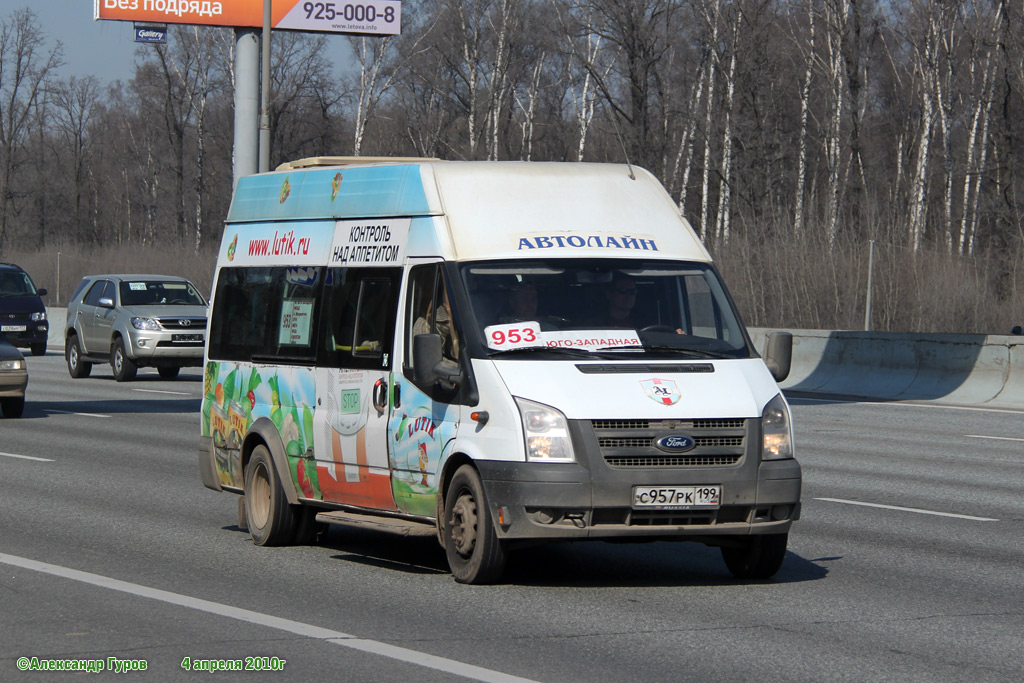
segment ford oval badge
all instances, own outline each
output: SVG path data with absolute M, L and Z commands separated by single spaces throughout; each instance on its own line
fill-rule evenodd
M 660 449 L 667 452 L 677 453 L 688 451 L 694 448 L 696 444 L 694 439 L 685 435 L 667 435 L 656 440 L 655 445 Z

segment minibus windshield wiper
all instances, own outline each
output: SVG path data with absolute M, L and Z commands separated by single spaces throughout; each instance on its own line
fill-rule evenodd
M 547 352 L 580 357 L 593 357 L 592 353 L 584 349 L 573 347 L 529 346 L 509 349 L 495 350 L 488 351 L 490 357 L 502 356 L 512 354 L 528 354 L 542 352 Z
M 711 351 L 693 349 L 667 345 L 645 345 L 644 346 L 612 347 L 598 350 L 601 351 L 607 351 L 620 349 L 638 351 L 636 350 L 653 351 L 666 351 L 693 356 L 694 357 L 714 359 L 723 359 L 734 358 L 734 356 Z

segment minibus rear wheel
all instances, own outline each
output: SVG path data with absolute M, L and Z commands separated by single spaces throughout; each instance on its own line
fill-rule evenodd
M 726 566 L 736 578 L 745 579 L 768 579 L 775 575 L 780 568 L 785 557 L 788 540 L 788 534 L 752 535 L 743 545 L 736 547 L 722 546 L 721 550 Z
M 443 543 L 451 571 L 456 581 L 461 583 L 478 584 L 492 583 L 500 577 L 506 563 L 506 554 L 502 543 L 496 535 L 485 497 L 482 483 L 478 473 L 471 465 L 462 465 L 454 474 L 445 498 Z
M 263 444 L 254 448 L 245 470 L 244 494 L 245 514 L 249 532 L 256 545 L 265 546 L 285 545 L 291 543 L 294 535 L 295 523 L 293 511 L 286 498 L 268 449 Z

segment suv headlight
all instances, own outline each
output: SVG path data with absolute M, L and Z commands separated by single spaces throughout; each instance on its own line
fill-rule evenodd
M 140 330 L 159 331 L 162 329 L 158 322 L 155 318 L 143 317 L 134 317 L 130 319 L 133 327 Z
M 35 312 L 31 314 L 30 319 L 32 321 L 45 321 L 47 317 L 45 312 Z
M 792 423 L 788 406 L 780 393 L 766 405 L 763 411 L 761 420 L 763 440 L 762 447 L 762 460 L 773 460 L 794 458 Z
M 515 398 L 521 417 L 525 434 L 527 460 L 533 462 L 575 462 L 571 439 L 564 415 L 554 408 L 520 398 Z
M 14 359 L 12 360 L 4 360 L 0 361 L 0 370 L 8 371 L 21 370 L 25 369 L 25 361 L 20 359 Z

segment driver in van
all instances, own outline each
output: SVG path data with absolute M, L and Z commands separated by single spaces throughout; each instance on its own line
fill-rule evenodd
M 616 272 L 608 288 L 605 293 L 607 301 L 607 312 L 599 324 L 612 328 L 636 329 L 636 323 L 633 317 L 633 309 L 636 301 L 637 291 L 636 283 L 628 276 L 622 273 Z
M 509 295 L 507 309 L 499 318 L 500 323 L 512 323 L 537 320 L 538 302 L 538 294 L 536 286 L 531 282 L 524 280 L 516 284 Z

